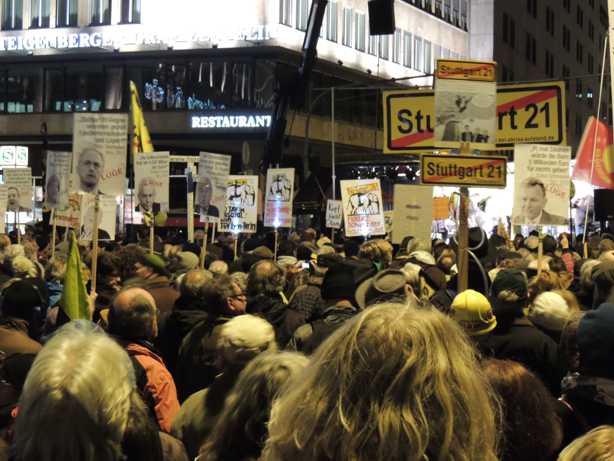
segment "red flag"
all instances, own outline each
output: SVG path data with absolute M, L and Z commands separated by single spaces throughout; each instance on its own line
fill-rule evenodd
M 602 122 L 591 116 L 588 120 L 577 151 L 575 167 L 573 173 L 573 178 L 591 183 L 592 185 L 603 188 L 614 189 L 614 142 L 612 129 Z M 594 159 L 594 165 L 591 178 L 591 165 Z M 595 132 L 597 136 L 597 140 L 595 145 Z M 595 146 L 594 157 L 593 156 L 593 146 Z

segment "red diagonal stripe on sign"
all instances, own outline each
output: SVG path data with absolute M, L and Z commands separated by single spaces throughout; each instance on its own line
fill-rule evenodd
M 391 147 L 393 148 L 408 147 L 423 141 L 430 138 L 434 137 L 434 133 L 430 131 L 425 131 L 408 135 L 392 140 Z
M 429 176 L 429 181 L 440 181 L 449 178 L 449 176 Z M 486 161 L 488 162 L 481 164 L 483 165 L 487 167 L 487 166 L 492 165 L 494 166 L 502 164 L 501 160 L 494 160 L 492 161 Z M 467 166 L 465 166 L 465 168 L 470 168 Z M 497 178 L 491 178 L 494 180 Z M 478 166 L 480 165 L 475 165 Z M 489 178 L 484 178 L 487 179 Z
M 557 94 L 557 89 L 550 89 L 535 93 L 513 101 L 499 105 L 498 104 L 497 111 L 498 113 L 507 112 L 513 107 L 516 109 L 522 109 L 531 104 L 535 104 L 552 98 L 556 98 Z

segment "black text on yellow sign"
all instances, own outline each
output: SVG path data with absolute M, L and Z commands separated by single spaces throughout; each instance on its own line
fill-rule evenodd
M 439 185 L 491 187 L 501 188 L 506 186 L 507 169 L 506 157 L 485 156 L 437 155 L 422 155 L 421 160 L 421 180 L 423 184 Z
M 563 81 L 546 83 L 499 86 L 497 90 L 497 149 L 503 150 L 512 149 L 515 144 L 534 143 L 560 145 L 566 145 L 565 106 L 565 89 Z M 435 149 L 434 134 L 436 118 L 435 114 L 434 93 L 430 91 L 395 91 L 384 93 L 384 153 L 405 153 L 428 152 Z

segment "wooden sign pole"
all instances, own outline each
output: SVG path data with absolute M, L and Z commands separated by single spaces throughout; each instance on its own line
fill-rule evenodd
M 274 261 L 277 261 L 278 245 L 278 230 L 279 229 L 275 228 L 274 237 L 275 237 L 274 246 Z
M 460 187 L 459 221 L 458 224 L 458 271 L 458 293 L 465 291 L 468 287 L 468 274 L 469 270 L 468 247 L 468 221 L 469 199 L 469 191 L 468 187 Z M 470 154 L 469 143 L 461 143 L 461 154 L 466 155 Z
M 538 248 L 538 259 L 537 263 L 538 267 L 537 272 L 537 277 L 538 275 L 538 278 L 542 271 L 543 255 L 543 237 L 542 230 L 541 226 L 538 226 L 539 239 Z
M 152 211 L 151 226 L 150 224 L 149 237 L 149 253 L 152 254 L 154 253 L 155 230 L 155 215 Z
M 57 227 L 55 213 L 56 209 L 52 207 L 51 211 L 51 215 L 50 218 L 52 222 L 52 232 L 51 243 L 52 247 L 51 248 L 51 260 L 53 260 L 55 256 L 56 241 Z
M 93 246 L 91 268 L 91 285 L 90 296 L 96 292 L 97 274 L 98 241 L 99 218 L 100 204 L 99 195 L 96 195 L 95 206 L 94 223 L 93 234 L 92 238 Z
M 209 227 L 209 222 L 205 222 L 204 230 L 204 234 L 203 241 L 201 246 L 200 261 L 200 268 L 203 269 L 205 268 L 205 264 L 207 252 L 208 233 Z
M 234 260 L 235 262 L 238 258 L 238 234 L 235 234 L 234 245 Z

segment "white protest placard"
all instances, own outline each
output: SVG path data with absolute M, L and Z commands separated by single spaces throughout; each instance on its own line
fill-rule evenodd
M 115 238 L 116 226 L 116 215 L 117 205 L 116 198 L 112 196 L 99 195 L 98 230 L 98 240 L 112 240 Z M 80 241 L 89 241 L 93 240 L 95 217 L 96 195 L 92 194 L 83 193 L 81 199 L 79 238 Z
M 124 195 L 125 189 L 128 118 L 128 114 L 99 114 L 86 113 L 82 114 L 74 114 L 73 133 L 73 190 L 91 193 L 98 193 L 115 196 Z
M 135 190 L 136 200 L 134 206 L 134 210 L 139 213 L 152 212 L 155 214 L 167 211 L 169 207 L 169 152 L 151 152 L 147 153 L 135 153 Z
M 438 60 L 437 67 L 437 77 L 435 85 L 435 108 L 436 120 L 434 131 L 436 146 L 452 148 L 459 147 L 459 143 L 470 143 L 470 148 L 485 150 L 492 150 L 496 149 L 497 116 L 496 64 L 492 62 L 444 60 Z
M 568 224 L 570 200 L 570 172 L 569 165 L 571 157 L 571 147 L 531 144 L 516 145 L 514 151 L 515 175 L 514 202 L 512 214 L 512 223 L 519 225 L 555 225 L 560 226 Z
M 6 219 L 7 197 L 7 185 L 0 185 L 0 234 L 5 233 L 6 231 Z
M 268 169 L 266 182 L 264 216 L 264 226 L 277 228 L 282 227 L 287 228 L 292 227 L 292 221 L 294 189 L 294 182 L 295 168 L 278 169 Z
M 381 187 L 379 179 L 365 179 L 363 180 L 340 180 L 345 230 L 346 237 L 378 235 L 385 235 L 385 223 Z
M 63 209 L 56 209 L 55 215 L 56 225 L 59 227 L 63 227 L 75 229 L 79 227 L 80 220 L 81 198 L 81 194 L 77 192 L 71 192 L 68 197 L 68 206 Z
M 424 241 L 430 241 L 433 216 L 433 186 L 426 186 L 396 184 L 394 187 L 392 231 L 392 243 L 399 245 L 406 236 L 412 236 Z
M 343 217 L 343 212 L 342 201 L 336 200 L 327 200 L 326 217 L 326 228 L 340 229 Z
M 201 152 L 199 161 L 198 172 L 198 181 L 195 198 L 199 211 L 201 222 L 218 222 L 220 215 L 220 209 L 223 213 L 226 201 L 226 187 L 231 165 L 231 156 L 206 152 Z
M 229 175 L 227 182 L 225 211 L 219 222 L 218 227 L 219 232 L 246 233 L 256 233 L 257 229 L 257 204 L 258 176 Z
M 32 177 L 30 168 L 15 168 L 13 169 L 7 169 L 3 171 L 4 179 L 4 183 L 7 187 L 7 211 L 16 212 L 31 212 L 33 203 L 32 189 Z
M 52 151 L 47 151 L 45 185 L 45 206 L 49 208 L 62 209 L 68 207 L 68 199 L 70 183 L 70 176 L 72 156 L 72 152 Z

